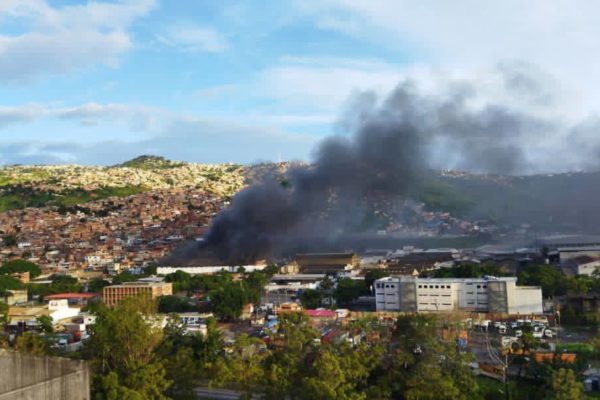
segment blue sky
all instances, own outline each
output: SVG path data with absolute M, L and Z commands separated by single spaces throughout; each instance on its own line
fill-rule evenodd
M 436 92 L 450 77 L 478 82 L 486 96 L 532 108 L 504 95 L 496 86 L 498 66 L 523 65 L 561 100 L 551 107 L 534 112 L 558 113 L 566 120 L 595 112 L 599 98 L 595 86 L 600 83 L 600 52 L 598 47 L 600 6 L 590 1 L 521 1 L 487 2 L 475 1 L 293 0 L 268 1 L 160 0 L 83 1 L 77 0 L 1 0 L 0 5 L 0 164 L 42 163 L 114 164 L 143 153 L 196 162 L 248 162 L 283 159 L 309 159 L 312 147 L 323 137 L 336 132 L 340 116 L 356 94 L 368 90 L 382 97 L 404 79 L 414 80 L 430 91 Z

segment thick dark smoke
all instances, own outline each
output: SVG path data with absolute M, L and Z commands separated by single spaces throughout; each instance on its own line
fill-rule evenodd
M 455 84 L 445 95 L 424 95 L 410 82 L 403 82 L 380 104 L 371 93 L 359 96 L 348 110 L 341 126 L 347 130 L 343 134 L 325 139 L 316 149 L 310 166 L 293 168 L 288 171 L 285 182 L 270 181 L 250 186 L 235 196 L 230 207 L 219 214 L 213 221 L 198 252 L 209 250 L 228 262 L 246 262 L 280 253 L 291 245 L 314 236 L 336 236 L 360 224 L 364 211 L 375 204 L 404 198 L 418 185 L 431 169 L 450 164 L 456 167 L 480 172 L 509 174 L 526 170 L 530 165 L 523 143 L 556 129 L 551 123 L 497 104 L 488 104 L 477 107 L 471 105 L 477 93 L 476 88 L 464 83 Z M 507 77 L 507 85 L 518 86 L 520 90 L 531 83 L 514 74 Z M 185 258 L 192 257 L 194 252 L 187 249 Z

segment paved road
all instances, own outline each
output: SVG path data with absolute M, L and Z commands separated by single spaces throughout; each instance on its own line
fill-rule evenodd
M 199 387 L 195 389 L 195 393 L 198 398 L 206 399 L 225 400 L 237 400 L 241 397 L 240 393 L 233 390 L 225 389 L 220 389 L 214 388 L 210 389 L 207 387 Z

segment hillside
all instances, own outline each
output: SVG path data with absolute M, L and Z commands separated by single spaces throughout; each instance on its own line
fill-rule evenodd
M 246 185 L 268 179 L 285 182 L 285 171 L 292 165 L 288 163 L 266 163 L 249 166 L 230 164 L 217 165 L 189 163 L 168 160 L 162 157 L 144 155 L 114 166 L 106 167 L 90 167 L 74 165 L 46 166 L 12 166 L 0 168 L 0 211 L 30 207 L 59 206 L 70 206 L 114 196 L 123 197 L 154 190 L 171 189 L 196 189 L 226 199 L 231 197 Z M 529 224 L 541 230 L 598 232 L 600 225 L 600 213 L 597 201 L 600 190 L 600 173 L 574 173 L 520 176 L 479 175 L 456 171 L 434 172 L 409 194 L 412 199 L 424 203 L 425 211 L 448 212 L 453 216 L 470 220 L 486 220 L 496 224 L 522 225 Z
M 244 168 L 240 165 L 230 164 L 216 165 L 188 163 L 170 161 L 160 157 L 142 156 L 116 166 L 106 167 L 93 167 L 73 165 L 45 166 L 8 166 L 0 169 L 0 211 L 30 207 L 40 207 L 52 205 L 72 205 L 114 196 L 122 197 L 153 190 L 179 188 L 193 188 L 226 198 L 230 197 L 245 185 Z

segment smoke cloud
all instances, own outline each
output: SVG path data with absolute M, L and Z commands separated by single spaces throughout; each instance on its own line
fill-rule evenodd
M 359 225 L 365 211 L 377 205 L 409 197 L 411 192 L 430 172 L 432 168 L 451 167 L 486 173 L 513 174 L 535 169 L 535 157 L 531 157 L 531 145 L 565 128 L 554 121 L 498 103 L 480 101 L 476 85 L 463 82 L 451 82 L 443 93 L 426 93 L 413 82 L 406 80 L 381 101 L 372 93 L 364 93 L 353 97 L 340 122 L 340 134 L 325 139 L 314 151 L 312 163 L 308 166 L 290 168 L 283 183 L 271 180 L 250 186 L 235 196 L 230 207 L 215 217 L 198 252 L 209 249 L 228 262 L 247 262 L 282 252 L 292 244 L 315 235 L 331 235 L 342 234 Z M 507 88 L 523 98 L 529 92 L 534 102 L 543 103 L 548 97 L 532 95 L 531 91 L 540 91 L 540 86 L 535 81 L 513 69 L 504 69 L 501 73 Z

